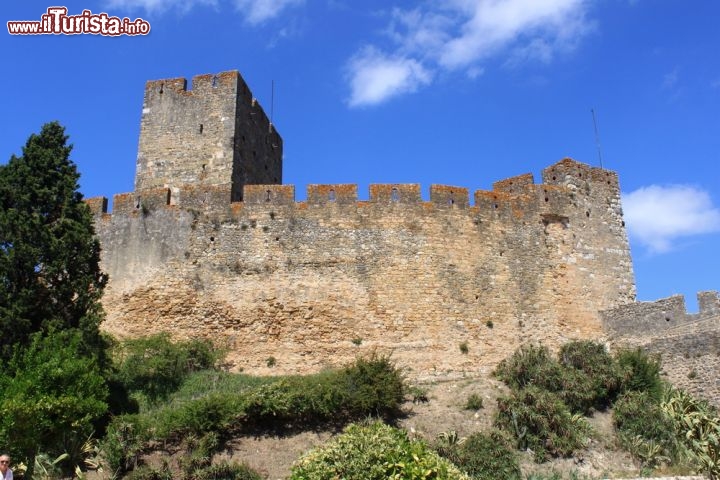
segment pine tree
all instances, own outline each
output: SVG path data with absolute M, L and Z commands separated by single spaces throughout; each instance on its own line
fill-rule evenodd
M 91 214 L 78 189 L 79 173 L 69 157 L 73 146 L 68 145 L 64 129 L 58 122 L 43 125 L 41 132 L 30 136 L 20 157 L 12 156 L 8 164 L 0 167 L 0 360 L 7 361 L 12 355 L 14 349 L 29 346 L 32 333 L 76 329 L 81 333 L 85 352 L 102 355 L 102 343 L 99 330 L 103 312 L 99 301 L 107 279 L 99 268 L 100 246 L 95 237 Z

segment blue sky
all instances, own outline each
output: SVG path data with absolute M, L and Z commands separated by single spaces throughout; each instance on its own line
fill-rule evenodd
M 304 199 L 305 185 L 312 183 L 358 183 L 361 198 L 367 198 L 368 183 L 421 183 L 425 199 L 431 183 L 489 189 L 493 181 L 531 171 L 538 182 L 541 169 L 567 156 L 598 166 L 598 158 L 591 109 L 597 114 L 604 166 L 619 172 L 640 300 L 651 300 L 682 292 L 693 309 L 695 291 L 720 289 L 720 175 L 720 28 L 720 3 L 715 0 L 460 0 L 433 1 L 267 0 L 91 0 L 42 3 L 42 1 L 3 2 L 3 21 L 39 20 L 48 7 L 62 5 L 74 16 L 85 10 L 150 22 L 148 36 L 52 35 L 23 36 L 0 33 L 2 56 L 0 162 L 6 162 L 45 121 L 60 120 L 75 146 L 73 157 L 82 175 L 81 189 L 87 197 L 132 191 L 144 81 L 238 69 L 269 114 L 274 81 L 273 121 L 284 139 L 284 183 L 296 184 L 297 200 Z

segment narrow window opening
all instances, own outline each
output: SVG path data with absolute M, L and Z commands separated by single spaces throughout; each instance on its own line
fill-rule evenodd
M 162 94 L 164 93 L 164 83 L 161 83 L 159 93 Z
M 494 205 L 494 209 L 498 209 L 498 205 L 496 202 Z
M 211 236 L 210 239 L 211 242 L 214 242 L 215 238 L 214 240 L 214 236 Z
M 266 202 L 270 202 L 271 200 L 271 192 L 272 191 L 268 190 L 266 192 Z
M 202 164 L 202 170 L 204 171 L 206 168 L 206 164 Z
M 135 204 L 135 208 L 138 209 L 141 207 L 141 202 L 140 197 L 137 197 L 136 200 Z
M 586 217 L 590 218 L 588 217 L 590 217 L 590 212 L 588 211 L 586 211 Z
M 217 87 L 217 82 L 218 78 L 217 75 L 214 75 L 212 78 L 212 87 L 215 88 Z
M 171 205 L 171 189 L 167 189 L 166 200 L 166 205 Z
M 552 179 L 554 182 L 556 180 L 556 176 L 553 176 Z
M 336 200 L 336 194 L 334 189 L 331 189 L 329 192 L 328 198 L 330 202 L 335 202 Z
M 202 123 L 199 126 L 199 133 L 201 134 L 203 133 L 204 127 Z
M 397 188 L 392 188 L 391 193 L 391 200 L 394 202 L 398 202 L 399 200 L 399 192 Z
M 548 202 L 549 200 L 548 196 L 547 198 L 546 196 L 544 199 L 545 202 Z

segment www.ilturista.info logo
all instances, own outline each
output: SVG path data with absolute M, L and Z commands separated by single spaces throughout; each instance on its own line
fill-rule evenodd
M 79 34 L 89 34 L 113 36 L 126 35 L 147 35 L 150 31 L 150 23 L 139 17 L 133 21 L 126 17 L 121 18 L 104 13 L 94 14 L 89 10 L 84 10 L 80 15 L 67 15 L 67 7 L 49 7 L 46 13 L 42 15 L 40 21 L 7 21 L 8 32 L 13 35 L 64 34 L 68 35 Z

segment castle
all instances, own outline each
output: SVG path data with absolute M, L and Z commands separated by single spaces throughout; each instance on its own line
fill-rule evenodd
M 540 184 L 528 173 L 494 183 L 492 191 L 475 190 L 472 205 L 467 187 L 430 185 L 429 201 L 423 201 L 419 184 L 370 185 L 369 201 L 359 201 L 357 185 L 308 185 L 306 202 L 296 202 L 294 186 L 282 184 L 282 140 L 237 71 L 193 77 L 191 90 L 182 77 L 146 83 L 134 192 L 114 195 L 112 213 L 108 213 L 106 197 L 88 199 L 102 247 L 102 267 L 111 277 L 102 302 L 108 315 L 103 328 L 121 337 L 168 331 L 179 337 L 210 337 L 227 345 L 231 367 L 250 373 L 306 373 L 350 361 L 360 354 L 389 354 L 415 378 L 485 373 L 522 342 L 539 341 L 554 347 L 572 338 L 603 338 L 603 311 L 626 306 L 635 301 L 635 284 L 616 173 L 565 159 L 543 170 Z

